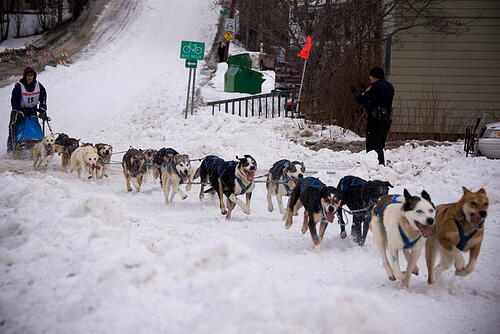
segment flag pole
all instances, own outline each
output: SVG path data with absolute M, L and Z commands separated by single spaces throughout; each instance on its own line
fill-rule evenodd
M 309 59 L 305 59 L 303 71 L 302 75 L 301 82 L 298 95 L 297 104 L 297 114 L 299 114 L 300 106 L 300 102 L 301 94 L 303 83 L 307 61 Z

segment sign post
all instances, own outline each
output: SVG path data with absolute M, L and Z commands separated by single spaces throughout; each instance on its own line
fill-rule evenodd
M 180 59 L 186 59 L 185 63 L 185 67 L 189 69 L 189 75 L 188 84 L 186 105 L 185 114 L 185 118 L 187 119 L 189 105 L 190 89 L 191 91 L 191 114 L 193 114 L 194 106 L 194 102 L 195 84 L 196 76 L 197 60 L 203 60 L 204 56 L 205 43 L 201 42 L 185 41 L 181 41 Z M 193 77 L 192 86 L 191 85 L 191 77 Z

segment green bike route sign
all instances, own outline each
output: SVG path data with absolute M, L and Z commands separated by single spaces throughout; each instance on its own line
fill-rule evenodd
M 203 60 L 204 56 L 205 43 L 201 42 L 187 41 L 181 41 L 181 47 L 180 58 L 185 59 L 199 60 Z

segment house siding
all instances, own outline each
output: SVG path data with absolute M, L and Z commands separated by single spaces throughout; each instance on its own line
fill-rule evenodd
M 472 24 L 467 31 L 459 35 L 432 32 L 424 28 L 417 28 L 399 33 L 393 40 L 391 50 L 391 65 L 389 79 L 396 89 L 394 105 L 392 132 L 393 137 L 402 137 L 406 135 L 427 132 L 432 137 L 433 133 L 447 133 L 449 138 L 464 136 L 466 126 L 473 125 L 475 121 L 484 111 L 488 112 L 487 121 L 498 121 L 500 117 L 500 1 L 444 1 L 442 5 L 450 16 Z

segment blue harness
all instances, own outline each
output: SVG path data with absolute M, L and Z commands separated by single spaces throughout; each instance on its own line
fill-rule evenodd
M 464 249 L 467 243 L 474 235 L 477 231 L 478 230 L 475 230 L 469 234 L 467 236 L 464 232 L 463 227 L 459 224 L 457 220 L 455 220 L 456 225 L 459 232 L 459 235 L 460 239 L 459 244 L 455 247 L 458 248 L 461 252 Z
M 415 244 L 419 241 L 418 240 L 422 237 L 422 235 L 418 236 L 415 240 L 410 242 L 408 238 L 404 232 L 399 224 L 398 223 L 398 228 L 402 239 L 404 244 L 404 249 L 406 249 L 410 248 Z
M 301 192 L 301 196 L 303 194 L 306 189 L 312 188 L 316 189 L 319 191 L 325 187 L 325 183 L 324 185 L 318 178 L 311 177 L 302 178 L 299 182 Z M 319 198 L 316 203 L 317 207 L 320 211 L 322 216 L 322 221 L 326 220 L 326 218 L 322 208 Z M 308 181 L 312 180 L 310 183 L 304 186 L 304 182 Z
M 401 196 L 400 195 L 393 195 L 393 197 L 391 201 L 384 205 L 382 209 L 381 209 L 377 206 L 374 207 L 377 209 L 377 214 L 378 212 L 379 216 L 382 216 L 383 212 L 388 205 L 396 203 L 402 203 L 396 199 Z
M 343 178 L 342 179 L 338 188 L 340 192 L 341 192 L 343 196 L 347 190 L 355 186 L 362 186 L 368 182 L 358 177 L 352 176 L 347 176 Z
M 231 167 L 236 167 L 239 163 L 240 162 L 233 161 L 229 161 L 227 166 L 223 169 L 222 170 L 222 165 L 218 167 L 218 171 L 219 177 L 224 186 L 228 187 L 228 186 L 224 181 L 222 177 L 225 172 Z M 238 178 L 235 174 L 235 178 L 242 190 L 241 190 L 240 194 L 242 195 L 246 193 L 246 192 L 252 184 L 252 182 L 251 182 L 246 186 L 244 186 L 244 185 L 240 178 Z

